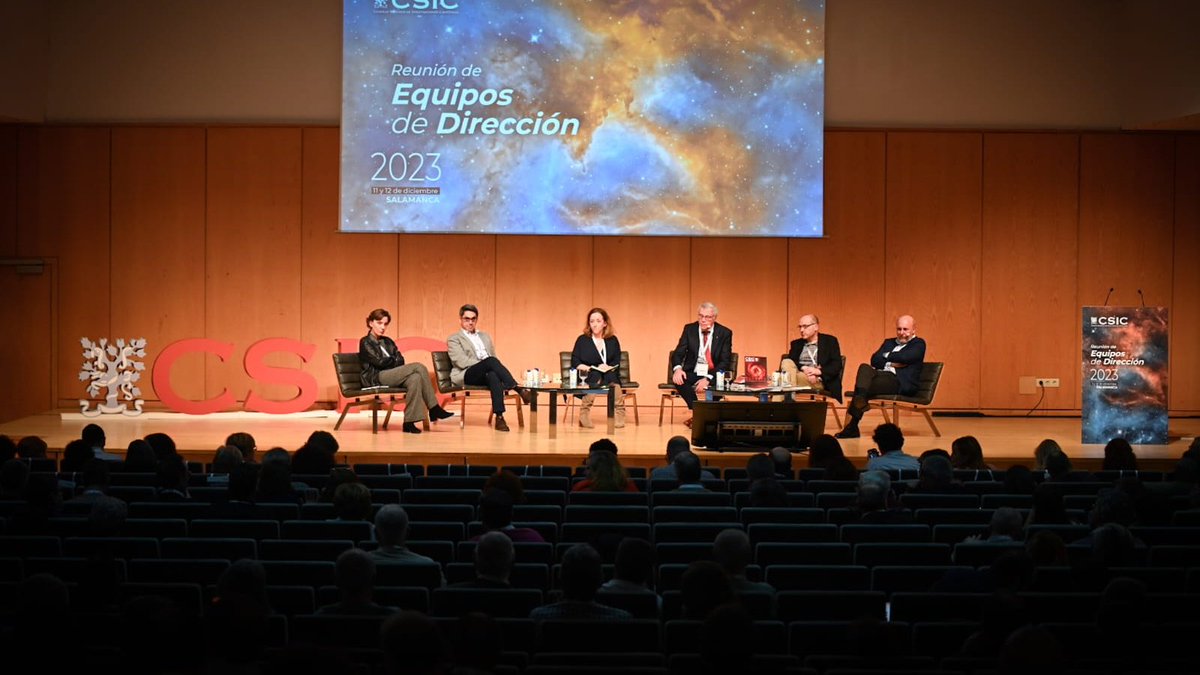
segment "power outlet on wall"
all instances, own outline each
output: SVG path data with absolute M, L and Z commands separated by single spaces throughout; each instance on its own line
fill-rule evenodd
M 1059 378 L 1037 378 L 1036 382 L 1036 386 L 1046 388 L 1056 388 L 1060 387 L 1060 382 Z

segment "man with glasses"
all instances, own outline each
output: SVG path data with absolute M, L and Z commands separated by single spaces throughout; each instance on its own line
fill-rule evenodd
M 807 314 L 799 319 L 800 338 L 791 342 L 788 357 L 781 362 L 781 370 L 787 374 L 788 378 L 787 382 L 794 386 L 812 386 L 827 396 L 842 402 L 842 360 L 839 341 L 835 336 L 820 333 L 819 319 L 815 315 Z
M 509 428 L 504 418 L 505 406 L 505 391 L 515 389 L 525 403 L 529 403 L 529 392 L 520 388 L 508 369 L 496 358 L 493 342 L 487 333 L 477 330 L 479 311 L 475 305 L 466 304 L 461 307 L 459 312 L 462 329 L 447 339 L 449 357 L 452 363 L 451 380 L 456 385 L 468 385 L 487 386 L 491 392 L 494 426 L 497 431 L 508 432 Z
M 837 438 L 857 438 L 861 435 L 857 424 L 868 408 L 870 399 L 881 394 L 898 394 L 910 397 L 917 392 L 926 349 L 925 341 L 916 335 L 914 317 L 902 314 L 896 321 L 896 337 L 885 340 L 872 356 L 870 364 L 860 364 L 856 377 L 853 400 L 847 405 L 847 414 L 850 419 L 842 431 L 836 434 Z
M 698 306 L 698 320 L 684 326 L 679 342 L 672 355 L 672 381 L 678 393 L 691 410 L 697 398 L 705 395 L 718 371 L 730 372 L 732 363 L 732 330 L 717 323 L 718 309 L 712 302 L 705 302 Z M 692 421 L 690 417 L 684 423 L 690 427 Z

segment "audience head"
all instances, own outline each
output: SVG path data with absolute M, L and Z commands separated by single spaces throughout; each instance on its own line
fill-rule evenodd
M 361 482 L 344 482 L 336 487 L 333 497 L 333 506 L 338 519 L 349 521 L 370 521 L 373 508 L 370 489 Z
M 921 453 L 918 458 L 919 462 L 922 463 L 927 459 L 933 457 L 939 457 L 945 459 L 948 463 L 950 460 L 950 454 L 945 449 L 939 448 L 931 448 Z
M 1128 529 L 1122 524 L 1114 522 L 1110 522 L 1096 528 L 1092 533 L 1092 555 L 1093 561 L 1103 568 L 1132 566 L 1137 564 L 1136 553 L 1137 544 L 1135 539 Z
M 782 476 L 789 479 L 793 477 L 792 459 L 792 455 L 791 451 L 783 447 L 773 447 L 769 454 L 770 458 L 773 463 L 774 473 L 778 476 Z
M 827 468 L 832 461 L 846 457 L 837 438 L 829 434 L 822 434 L 815 439 L 810 446 L 808 456 L 808 465 L 812 468 Z
M 37 436 L 25 436 L 20 439 L 16 446 L 16 451 L 17 457 L 24 459 L 43 458 L 47 456 L 48 447 L 46 442 L 41 438 Z
M 680 485 L 687 484 L 700 484 L 702 471 L 700 460 L 698 456 L 689 451 L 677 454 L 673 462 L 676 472 L 677 480 Z
M 1109 441 L 1104 448 L 1103 470 L 1115 471 L 1114 470 L 1137 471 L 1137 459 L 1131 444 L 1124 438 L 1118 437 Z
M 369 553 L 359 548 L 351 548 L 344 551 L 337 557 L 335 565 L 335 583 L 344 598 L 369 599 L 373 590 L 376 571 L 376 563 Z
M 251 434 L 244 432 L 235 432 L 227 437 L 225 441 L 225 445 L 236 447 L 242 454 L 244 461 L 249 462 L 254 462 L 257 448 L 256 442 L 254 438 Z
M 338 487 L 346 483 L 360 482 L 356 473 L 349 466 L 335 466 L 329 470 L 329 476 L 328 480 L 321 490 L 320 497 L 320 501 L 327 503 L 333 503 L 335 493 Z
M 1094 529 L 1109 523 L 1118 523 L 1125 526 L 1132 525 L 1136 519 L 1136 510 L 1132 499 L 1127 492 L 1115 489 L 1108 488 L 1100 490 L 1089 514 L 1089 525 Z
M 891 490 L 891 479 L 887 472 L 878 470 L 870 470 L 860 474 L 858 480 L 856 505 L 861 512 L 876 511 L 887 509 Z
M 1129 639 L 1137 637 L 1130 631 L 1136 631 L 1147 618 L 1147 587 L 1143 581 L 1127 577 L 1117 577 L 1110 580 L 1103 590 L 1097 611 L 1096 624 L 1103 636 Z
M 129 443 L 125 456 L 123 466 L 124 470 L 128 472 L 152 472 L 156 471 L 158 460 L 153 447 L 143 439 L 135 439 Z
M 1004 472 L 1004 489 L 1007 494 L 1033 494 L 1036 484 L 1032 473 L 1030 469 L 1023 465 L 1012 465 Z
M 160 460 L 157 467 L 157 484 L 160 490 L 175 490 L 186 494 L 190 479 L 190 473 L 188 469 L 186 460 L 178 454 L 172 454 Z
M 1006 536 L 1016 540 L 1021 540 L 1023 536 L 1024 519 L 1017 509 L 1005 506 L 994 510 L 989 526 L 989 536 Z
M 857 480 L 859 476 L 859 471 L 852 461 L 848 458 L 844 457 L 834 458 L 826 467 L 825 478 L 829 480 L 837 480 L 842 481 Z
M 90 423 L 83 428 L 81 434 L 81 440 L 87 443 L 90 448 L 104 448 L 106 441 L 106 435 L 103 429 L 98 424 Z
M 75 472 L 80 471 L 87 462 L 95 458 L 95 454 L 91 446 L 85 441 L 81 439 L 75 439 L 66 444 L 60 464 L 60 470 L 64 472 Z
M 1026 551 L 1035 567 L 1052 566 L 1066 566 L 1068 562 L 1066 545 L 1059 534 L 1051 530 L 1040 530 L 1026 541 Z
M 589 456 L 599 451 L 605 451 L 609 452 L 615 456 L 619 452 L 616 443 L 612 440 L 608 438 L 600 438 L 589 445 Z
M 330 432 L 322 430 L 318 430 L 311 433 L 304 445 L 326 452 L 332 457 L 339 449 L 339 445 L 336 439 Z
M 666 459 L 668 463 L 672 462 L 675 456 L 682 451 L 691 451 L 691 446 L 690 442 L 685 436 L 676 435 L 669 439 L 666 445 Z
M 1073 470 L 1069 457 L 1062 451 L 1046 456 L 1045 469 L 1050 480 L 1065 480 Z
M 631 537 L 624 537 L 618 546 L 615 558 L 614 578 L 637 584 L 647 584 L 653 576 L 653 549 L 650 543 L 643 539 Z
M 575 544 L 564 554 L 561 569 L 563 598 L 567 600 L 586 601 L 592 600 L 598 588 L 603 582 L 602 561 L 598 551 L 588 544 Z
M 269 608 L 265 567 L 257 560 L 251 559 L 240 559 L 233 562 L 220 576 L 217 581 L 215 602 L 222 603 L 227 602 L 232 598 L 236 598 L 240 601 L 249 600 L 256 604 Z
M 752 561 L 753 555 L 750 541 L 746 533 L 739 529 L 729 528 L 720 532 L 714 540 L 713 549 L 713 558 L 729 576 L 738 576 L 743 574 L 746 568 Z
M 488 477 L 483 487 L 484 492 L 491 489 L 497 489 L 502 490 L 510 495 L 513 505 L 526 503 L 527 499 L 524 493 L 524 487 L 520 477 L 510 470 L 505 469 L 497 472 Z
M 1178 461 L 1169 475 L 1169 479 L 1175 482 L 1188 483 L 1194 485 L 1200 481 L 1200 459 L 1195 459 L 1185 456 Z
M 123 500 L 107 496 L 101 496 L 92 502 L 91 508 L 88 517 L 89 532 L 91 536 L 106 537 L 119 536 L 125 525 L 128 515 L 128 508 Z
M 691 562 L 682 577 L 680 590 L 685 619 L 704 620 L 712 610 L 719 606 L 733 601 L 734 597 L 728 576 L 716 562 L 704 560 Z
M 9 436 L 0 434 L 0 464 L 16 457 L 16 443 Z
M 874 430 L 872 438 L 881 454 L 886 454 L 890 452 L 902 450 L 904 443 L 904 438 L 900 429 L 897 425 L 889 423 L 878 425 Z
M 230 474 L 235 467 L 244 462 L 244 456 L 239 448 L 229 445 L 225 445 L 217 449 L 212 460 L 210 468 L 211 473 L 218 474 Z
M 607 450 L 596 450 L 589 455 L 587 461 L 587 476 L 592 482 L 592 490 L 597 491 L 624 491 L 629 481 L 628 473 L 619 462 L 615 454 Z
M 234 502 L 253 502 L 258 484 L 260 469 L 260 465 L 243 462 L 233 468 L 229 475 L 228 490 L 228 500 Z
M 380 547 L 389 547 L 402 546 L 406 540 L 409 522 L 409 516 L 399 504 L 386 504 L 379 509 L 374 520 L 376 535 Z
M 989 468 L 984 461 L 982 448 L 978 440 L 973 436 L 968 435 L 957 438 L 952 442 L 951 451 L 951 463 L 954 469 L 969 470 L 985 470 Z
M 481 495 L 479 505 L 479 514 L 481 522 L 487 530 L 497 530 L 508 528 L 512 523 L 514 502 L 511 495 L 502 489 L 492 488 L 484 491 Z
M 1035 463 L 1034 470 L 1046 470 L 1046 460 L 1053 454 L 1063 452 L 1058 443 L 1052 439 L 1047 438 L 1040 442 L 1036 447 L 1034 453 L 1034 461 Z
M 151 433 L 143 438 L 151 447 L 154 451 L 156 459 L 160 461 L 166 457 L 177 454 L 176 445 L 173 439 L 165 433 Z
M 774 465 L 770 457 L 765 453 L 760 452 L 753 455 L 748 458 L 746 464 L 746 472 L 748 480 L 753 481 L 765 478 L 771 478 L 775 477 Z
M 492 531 L 484 533 L 479 539 L 473 553 L 476 574 L 480 577 L 508 582 L 515 560 L 515 553 L 513 544 L 510 538 L 501 532 Z
M 949 459 L 941 455 L 931 455 L 922 460 L 920 466 L 919 481 L 922 486 L 928 488 L 946 488 L 954 482 L 953 468 Z
M 9 459 L 0 466 L 0 497 L 13 500 L 20 498 L 30 475 L 30 468 L 28 463 L 17 459 Z
M 787 507 L 789 503 L 787 492 L 776 478 L 764 478 L 751 482 L 749 490 L 749 507 Z

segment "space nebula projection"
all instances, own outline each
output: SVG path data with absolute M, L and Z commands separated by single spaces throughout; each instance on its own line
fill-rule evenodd
M 344 0 L 344 20 L 340 227 L 342 231 L 538 234 L 820 237 L 823 233 L 824 2 L 812 0 Z
M 1103 444 L 1116 437 L 1123 437 L 1133 444 L 1166 444 L 1168 439 L 1167 383 L 1168 373 L 1168 309 L 1163 307 L 1083 307 L 1082 443 Z

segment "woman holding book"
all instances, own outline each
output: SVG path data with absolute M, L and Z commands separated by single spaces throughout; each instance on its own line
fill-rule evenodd
M 614 424 L 618 429 L 625 426 L 626 413 L 620 386 L 620 342 L 613 332 L 608 313 L 603 308 L 595 307 L 588 311 L 587 324 L 575 343 L 571 357 L 571 367 L 577 371 L 581 386 L 594 387 L 604 387 L 614 384 L 618 385 L 614 393 Z M 590 428 L 594 426 L 590 419 L 590 411 L 596 398 L 595 394 L 585 394 L 582 399 L 579 418 L 580 427 Z

